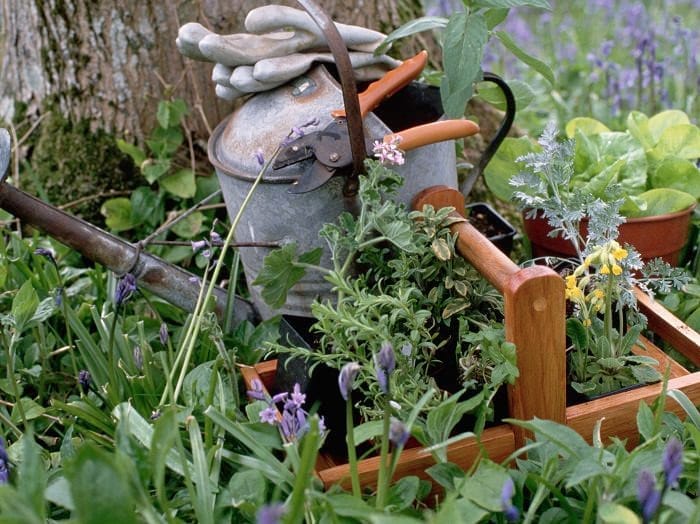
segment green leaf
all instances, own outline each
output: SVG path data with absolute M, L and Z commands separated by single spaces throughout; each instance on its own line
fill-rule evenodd
M 504 111 L 506 110 L 506 101 L 502 90 L 497 86 L 489 82 L 480 82 L 477 86 L 477 92 L 480 98 L 481 98 L 498 109 Z M 535 98 L 535 94 L 530 85 L 520 80 L 510 80 L 508 84 L 512 91 L 515 99 L 516 106 L 519 111 L 530 105 Z
M 454 490 L 459 480 L 463 479 L 465 475 L 464 470 L 455 464 L 450 462 L 441 462 L 443 463 L 438 463 L 426 469 L 426 473 L 441 486 L 447 490 L 445 491 Z
M 646 402 L 640 401 L 636 418 L 638 431 L 643 438 L 648 441 L 655 435 L 655 425 L 654 414 Z
M 566 481 L 566 488 L 573 488 L 590 479 L 597 476 L 606 474 L 606 469 L 603 464 L 600 463 L 599 455 L 601 454 L 601 450 L 591 449 L 588 456 L 574 463 L 573 468 L 570 473 L 568 473 Z
M 490 32 L 492 30 L 501 23 L 508 17 L 509 9 L 505 8 L 503 9 L 489 9 L 483 12 L 483 15 L 486 21 L 487 27 Z
M 131 157 L 137 167 L 140 167 L 142 163 L 146 160 L 146 155 L 144 151 L 138 147 L 125 141 L 121 139 L 117 139 L 117 146 L 119 150 Z
M 132 220 L 132 209 L 130 200 L 124 197 L 119 197 L 106 200 L 103 204 L 100 209 L 101 214 L 105 217 L 105 222 L 111 231 L 116 232 L 126 231 L 134 227 Z
M 474 0 L 473 5 L 476 8 L 510 8 L 523 6 L 527 6 L 541 8 L 551 10 L 551 6 L 548 0 Z
M 273 251 L 265 257 L 261 271 L 252 284 L 262 286 L 262 297 L 271 308 L 279 308 L 284 305 L 288 292 L 305 274 L 305 269 L 294 265 L 296 261 L 308 264 L 319 264 L 322 254 L 322 248 L 317 248 L 297 257 L 297 244 L 293 242 Z
M 700 428 L 700 412 L 698 409 L 683 391 L 677 390 L 671 390 L 666 394 L 680 405 L 684 410 L 694 425 Z
M 184 138 L 179 128 L 172 127 L 166 128 L 158 127 L 153 132 L 150 139 L 146 141 L 147 144 L 155 156 L 159 158 L 164 158 L 170 156 L 179 148 L 182 143 Z
M 683 111 L 677 110 L 667 110 L 657 114 L 648 119 L 648 129 L 652 140 L 652 144 L 656 144 L 668 128 L 679 125 L 690 124 L 690 121 L 688 117 Z
M 170 193 L 182 198 L 192 198 L 195 194 L 196 190 L 195 177 L 195 172 L 188 168 L 189 169 L 182 169 L 172 174 L 164 176 L 159 179 L 159 183 L 161 187 Z
M 388 494 L 388 505 L 390 505 L 394 511 L 401 511 L 411 506 L 416 499 L 420 485 L 420 479 L 416 476 L 405 476 L 400 479 L 394 484 L 391 487 Z
M 554 73 L 548 65 L 542 61 L 530 55 L 520 48 L 512 39 L 508 33 L 501 31 L 495 31 L 493 34 L 500 40 L 502 44 L 520 60 L 526 64 L 546 79 L 551 86 L 554 87 L 556 83 Z
M 435 238 L 431 244 L 431 248 L 437 259 L 444 262 L 448 260 L 452 257 L 452 253 L 449 245 L 445 238 Z
M 429 521 L 433 524 L 476 524 L 483 521 L 488 515 L 488 511 L 478 506 L 473 501 L 462 498 L 447 497 L 444 503 L 440 504 L 438 513 Z
M 130 220 L 134 226 L 140 225 L 146 223 L 153 226 L 158 225 L 159 217 L 161 210 L 161 201 L 157 192 L 146 186 L 141 186 L 133 191 L 130 198 L 131 206 L 131 215 Z
M 627 126 L 629 133 L 637 139 L 642 145 L 645 151 L 652 149 L 658 138 L 654 138 L 649 127 L 649 118 L 645 114 L 638 111 L 633 111 L 628 115 L 627 122 Z
M 160 101 L 157 110 L 157 119 L 159 124 L 162 128 L 179 127 L 181 118 L 187 114 L 188 110 L 185 102 L 181 99 L 177 99 L 172 101 Z
M 33 432 L 29 431 L 23 435 L 22 439 L 23 443 L 22 447 L 23 451 L 22 461 L 19 467 L 18 476 L 18 490 L 25 503 L 29 505 L 37 516 L 45 519 L 46 509 L 44 493 L 46 488 L 47 480 L 46 468 L 42 461 L 40 447 L 35 443 Z
M 464 479 L 460 485 L 460 494 L 464 497 L 483 509 L 493 512 L 502 512 L 501 493 L 502 489 L 508 477 L 506 469 L 488 460 L 484 460 L 480 463 L 476 472 L 471 476 Z
M 228 485 L 231 496 L 231 506 L 238 508 L 249 508 L 252 517 L 256 508 L 260 507 L 265 501 L 265 493 L 266 485 L 265 478 L 258 470 L 247 470 L 236 472 L 231 478 Z
M 536 418 L 530 421 L 522 421 L 511 419 L 505 419 L 506 422 L 522 427 L 535 433 L 538 441 L 551 442 L 566 456 L 574 457 L 579 459 L 586 454 L 590 447 L 582 437 L 575 431 L 567 426 L 551 421 Z
M 13 299 L 11 309 L 11 313 L 14 320 L 14 325 L 18 332 L 22 332 L 34 315 L 39 305 L 39 299 L 37 294 L 32 285 L 31 280 L 26 280 L 22 285 Z
M 375 420 L 366 422 L 354 427 L 354 439 L 356 446 L 381 435 L 383 431 L 383 424 L 381 420 Z
M 167 494 L 165 482 L 166 474 L 165 470 L 168 459 L 175 447 L 176 439 L 179 438 L 178 427 L 174 409 L 165 409 L 154 423 L 152 436 L 148 447 L 149 453 L 150 470 L 153 478 L 153 483 L 157 494 L 160 500 L 166 500 Z
M 588 336 L 587 331 L 580 320 L 576 318 L 568 318 L 566 322 L 566 334 L 572 341 L 575 348 L 580 349 L 587 349 L 588 341 Z
M 484 170 L 484 176 L 486 184 L 491 192 L 499 199 L 510 202 L 512 197 L 513 189 L 510 183 L 511 178 L 519 173 L 522 169 L 522 165 L 515 160 L 529 153 L 535 152 L 539 147 L 526 137 L 514 138 L 510 137 L 506 137 L 494 156 Z
M 186 239 L 189 239 L 201 233 L 205 217 L 202 212 L 197 211 L 192 213 L 177 223 L 172 227 L 172 231 L 179 236 Z
M 214 491 L 215 487 L 210 480 L 208 462 L 205 451 L 201 433 L 195 417 L 189 417 L 186 423 L 190 440 L 190 445 L 194 470 L 193 480 L 196 486 L 195 495 L 193 502 L 198 522 L 205 524 L 214 524 L 213 514 L 215 499 Z
M 692 162 L 686 159 L 671 157 L 663 160 L 650 175 L 651 188 L 670 188 L 685 192 L 693 195 L 696 199 L 700 199 L 700 169 Z
M 651 190 L 636 196 L 637 203 L 628 199 L 620 209 L 621 213 L 629 218 L 661 215 L 667 213 L 672 213 L 684 210 L 696 203 L 696 199 L 693 195 L 673 189 L 661 188 Z
M 150 159 L 141 164 L 141 171 L 150 185 L 170 170 L 171 163 L 170 159 L 165 159 L 158 159 L 154 160 Z
M 481 14 L 458 13 L 451 16 L 446 28 L 443 49 L 443 61 L 445 73 L 441 86 L 441 94 L 444 110 L 449 117 L 456 118 L 463 116 L 465 111 L 466 105 L 472 94 L 473 85 L 481 74 L 481 62 L 483 55 L 483 50 L 488 37 L 488 31 L 485 20 Z
M 72 499 L 75 505 L 75 517 L 83 524 L 125 524 L 137 522 L 133 495 L 129 487 L 129 481 L 124 467 L 119 461 L 116 456 L 98 448 L 92 442 L 88 441 L 79 448 L 75 460 L 66 465 L 65 472 L 70 484 Z
M 419 249 L 414 240 L 411 224 L 405 221 L 401 220 L 385 221 L 387 220 L 378 220 L 375 224 L 376 230 L 390 242 L 400 249 L 410 253 L 417 253 Z
M 33 420 L 43 415 L 47 410 L 30 398 L 23 397 L 19 401 L 23 409 L 26 420 Z M 21 422 L 21 416 L 16 405 L 13 409 L 11 418 L 13 422 L 17 424 Z
M 595 119 L 588 117 L 578 117 L 571 120 L 566 124 L 565 130 L 567 138 L 574 138 L 576 135 L 576 131 L 579 130 L 586 135 L 591 135 L 606 132 L 610 132 L 611 130 L 601 122 Z
M 690 124 L 681 124 L 667 128 L 660 137 L 654 148 L 648 152 L 650 158 L 655 161 L 660 161 L 670 156 L 688 159 L 696 159 L 700 157 L 700 128 Z
M 642 522 L 639 518 L 633 511 L 622 505 L 611 502 L 605 502 L 598 508 L 598 516 L 601 522 L 605 524 L 639 524 Z
M 417 33 L 435 29 L 442 29 L 447 26 L 448 18 L 429 16 L 427 17 L 421 17 L 411 21 L 401 26 L 389 34 L 379 47 L 375 51 L 376 54 L 381 54 L 386 52 L 395 41 Z

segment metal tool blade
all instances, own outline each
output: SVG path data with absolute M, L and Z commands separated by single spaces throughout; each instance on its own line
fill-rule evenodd
M 4 180 L 9 164 L 10 160 L 11 144 L 11 140 L 9 132 L 5 128 L 0 128 L 0 183 Z
M 315 160 L 311 165 L 308 170 L 303 173 L 298 180 L 291 185 L 288 190 L 288 193 L 293 194 L 301 194 L 312 191 L 320 187 L 328 181 L 336 172 L 336 168 L 329 167 Z
M 292 141 L 282 148 L 272 165 L 273 169 L 279 169 L 315 157 L 315 146 L 318 141 L 314 133 L 310 133 Z

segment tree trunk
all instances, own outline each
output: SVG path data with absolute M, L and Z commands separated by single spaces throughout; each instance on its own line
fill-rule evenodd
M 3 0 L 0 22 L 0 117 L 10 122 L 18 113 L 18 109 L 32 117 L 42 112 L 47 102 L 69 120 L 75 122 L 88 119 L 93 125 L 120 136 L 132 136 L 140 142 L 153 126 L 157 101 L 165 96 L 173 95 L 184 99 L 192 110 L 187 125 L 199 136 L 206 137 L 210 128 L 231 110 L 231 105 L 216 98 L 210 78 L 212 66 L 184 58 L 177 51 L 174 42 L 180 25 L 196 20 L 219 34 L 242 31 L 242 23 L 249 9 L 270 3 L 257 0 L 183 0 L 179 2 L 150 0 Z M 388 30 L 400 24 L 396 0 L 377 0 L 354 2 L 327 0 L 320 2 L 337 21 Z M 294 0 L 280 3 L 299 7 Z

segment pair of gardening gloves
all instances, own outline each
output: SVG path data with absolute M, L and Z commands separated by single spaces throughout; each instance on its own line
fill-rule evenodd
M 187 23 L 180 28 L 176 42 L 179 51 L 189 58 L 216 63 L 212 74 L 217 96 L 230 101 L 247 94 L 273 89 L 303 74 L 316 62 L 333 63 L 334 59 L 328 48 L 325 37 L 315 22 L 305 11 L 278 5 L 268 5 L 250 11 L 245 20 L 245 28 L 249 33 L 222 35 L 214 33 L 197 23 Z M 398 66 L 400 62 L 385 55 L 373 55 L 374 51 L 385 38 L 385 34 L 362 27 L 335 23 L 346 45 L 357 80 L 364 81 L 380 78 L 388 71 Z

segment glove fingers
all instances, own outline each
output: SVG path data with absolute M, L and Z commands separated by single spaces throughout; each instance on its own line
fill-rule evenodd
M 245 24 L 246 30 L 257 34 L 266 33 L 288 27 L 300 29 L 315 36 L 316 40 L 311 47 L 316 47 L 326 44 L 326 39 L 321 30 L 311 17 L 304 11 L 289 7 L 277 5 L 268 5 L 251 10 L 246 17 Z M 335 23 L 347 47 L 351 49 L 368 52 L 372 52 L 385 39 L 385 35 L 379 32 L 357 26 Z
M 267 91 L 275 88 L 286 82 L 286 80 L 274 82 L 262 82 L 254 78 L 253 73 L 253 67 L 251 66 L 243 65 L 235 68 L 230 78 L 230 84 L 235 89 L 246 93 Z
M 208 60 L 201 52 L 199 48 L 199 42 L 207 35 L 214 34 L 198 23 L 187 23 L 180 28 L 176 40 L 176 45 L 181 54 L 190 58 L 203 61 Z
M 313 37 L 307 33 L 299 32 L 282 32 L 271 35 L 257 35 L 243 34 L 224 35 L 210 34 L 201 39 L 198 46 L 201 53 L 207 60 L 233 67 L 241 65 L 251 65 L 264 58 L 282 56 L 296 52 L 308 46 L 309 42 Z

